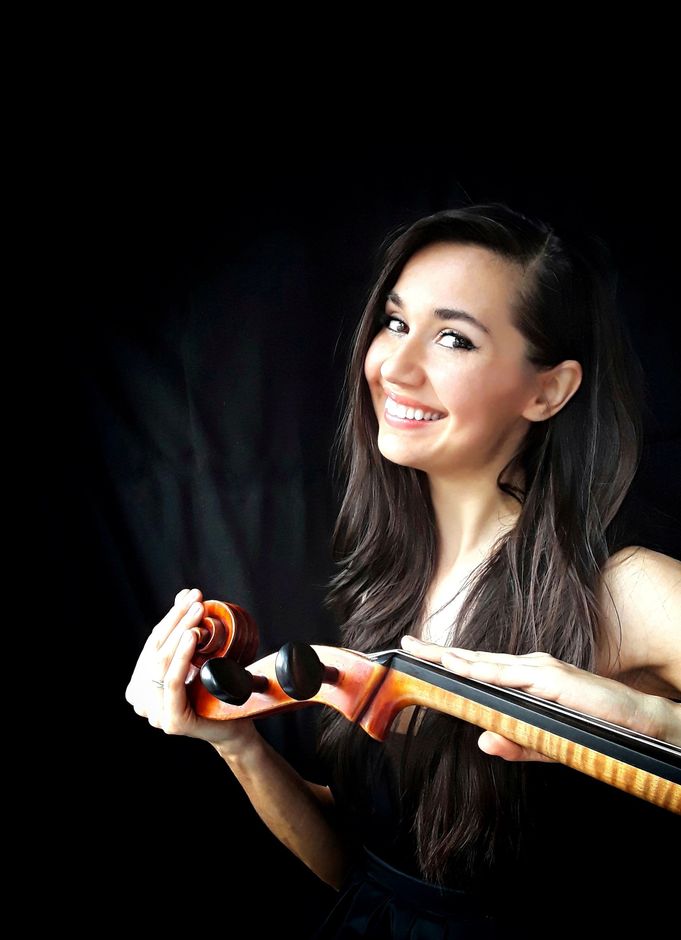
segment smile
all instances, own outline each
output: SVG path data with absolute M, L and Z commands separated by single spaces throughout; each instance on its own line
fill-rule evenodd
M 385 410 L 386 414 L 392 417 L 404 420 L 423 422 L 437 421 L 443 418 L 444 414 L 434 411 L 425 411 L 419 408 L 408 407 L 393 400 L 392 398 L 388 397 L 385 402 Z

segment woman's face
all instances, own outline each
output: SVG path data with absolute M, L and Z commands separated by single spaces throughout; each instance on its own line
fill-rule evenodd
M 481 246 L 439 243 L 420 249 L 405 265 L 387 300 L 384 323 L 370 346 L 365 361 L 365 373 L 379 423 L 378 447 L 387 460 L 440 476 L 476 473 L 488 467 L 497 471 L 510 459 L 531 423 L 522 414 L 537 394 L 536 369 L 524 358 L 525 339 L 511 323 L 511 307 L 524 277 L 522 269 Z M 479 322 L 460 316 L 462 311 Z

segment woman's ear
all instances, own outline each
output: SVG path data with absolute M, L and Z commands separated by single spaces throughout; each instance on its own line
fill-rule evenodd
M 582 380 L 582 368 L 579 362 L 575 360 L 565 360 L 551 369 L 536 372 L 537 389 L 522 414 L 528 421 L 543 421 L 557 413 L 570 399 L 577 392 Z

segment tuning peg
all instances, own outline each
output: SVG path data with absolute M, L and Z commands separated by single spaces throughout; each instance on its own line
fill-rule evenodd
M 204 663 L 200 670 L 200 677 L 203 684 L 214 697 L 230 705 L 241 705 L 245 703 L 253 692 L 264 692 L 269 684 L 269 680 L 263 676 L 254 675 L 234 660 L 224 657 L 210 659 Z
M 297 700 L 309 699 L 315 696 L 324 682 L 332 684 L 338 681 L 339 673 L 335 667 L 325 667 L 312 647 L 307 644 L 296 642 L 288 642 L 280 648 L 275 661 L 275 673 L 280 686 L 287 695 Z

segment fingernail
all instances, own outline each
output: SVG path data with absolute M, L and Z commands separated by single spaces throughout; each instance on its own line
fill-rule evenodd
M 198 589 L 192 589 L 187 596 L 186 600 L 189 602 L 197 600 L 199 593 Z
M 202 606 L 201 604 L 197 602 L 192 605 L 189 612 L 192 614 L 198 613 L 202 610 Z

